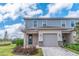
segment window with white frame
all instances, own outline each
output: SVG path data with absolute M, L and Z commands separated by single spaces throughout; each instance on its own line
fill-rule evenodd
M 62 27 L 65 27 L 65 23 L 62 23 Z
M 62 27 L 65 27 L 66 25 L 66 23 L 64 19 L 62 22 Z
M 37 20 L 34 20 L 34 27 L 37 27 Z
M 74 21 L 71 21 L 71 27 L 74 27 Z
M 43 27 L 46 27 L 46 22 L 47 24 L 46 20 L 43 20 L 42 23 Z

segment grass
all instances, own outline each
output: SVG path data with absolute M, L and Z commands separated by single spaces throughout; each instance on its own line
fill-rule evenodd
M 43 53 L 41 48 L 38 48 L 36 52 L 36 54 L 35 52 L 33 56 L 43 56 Z
M 15 44 L 11 44 L 11 45 L 4 46 L 0 46 L 0 56 L 14 56 L 17 55 L 12 53 L 14 47 L 15 49 L 16 45 Z M 31 56 L 43 56 L 43 53 L 41 48 L 38 48 L 34 54 Z
M 13 44 L 10 44 L 12 45 L 2 46 L 0 46 L 0 56 L 11 56 L 16 55 L 12 53 L 13 48 L 17 45 Z
M 66 49 L 79 55 L 79 51 L 74 50 L 69 48 L 66 48 Z
M 11 44 L 11 42 L 4 41 L 6 42 L 0 42 L 0 46 L 6 46 Z
M 79 44 L 70 44 L 66 46 L 63 48 L 67 48 L 66 49 L 79 55 Z

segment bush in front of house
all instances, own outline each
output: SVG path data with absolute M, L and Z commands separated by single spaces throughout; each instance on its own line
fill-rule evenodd
M 24 47 L 26 48 L 22 47 L 18 46 L 19 47 L 14 48 L 13 53 L 24 55 L 32 55 L 36 53 L 37 53 L 37 51 L 36 47 L 33 46 L 29 47 Z
M 78 51 L 79 51 L 79 43 L 75 43 L 77 44 L 67 44 L 65 47 Z
M 15 41 L 17 46 L 23 46 L 23 39 L 17 38 L 19 39 L 15 39 L 17 40 Z

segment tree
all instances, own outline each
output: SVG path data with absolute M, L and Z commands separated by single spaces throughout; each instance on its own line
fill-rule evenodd
M 76 31 L 76 42 L 79 42 L 79 22 L 77 22 L 76 25 L 75 29 Z

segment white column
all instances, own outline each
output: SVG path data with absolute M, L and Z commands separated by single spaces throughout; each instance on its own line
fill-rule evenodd
M 26 36 L 24 32 L 24 47 L 25 49 L 26 41 Z
M 63 41 L 62 36 L 62 32 L 61 31 L 57 33 L 58 42 L 59 41 Z
M 75 43 L 76 36 L 76 32 L 74 30 L 72 33 L 71 31 L 70 39 L 70 43 Z
M 43 33 L 39 32 L 38 39 L 38 41 L 43 41 Z
M 28 36 L 25 32 L 24 35 L 24 48 L 28 46 Z

